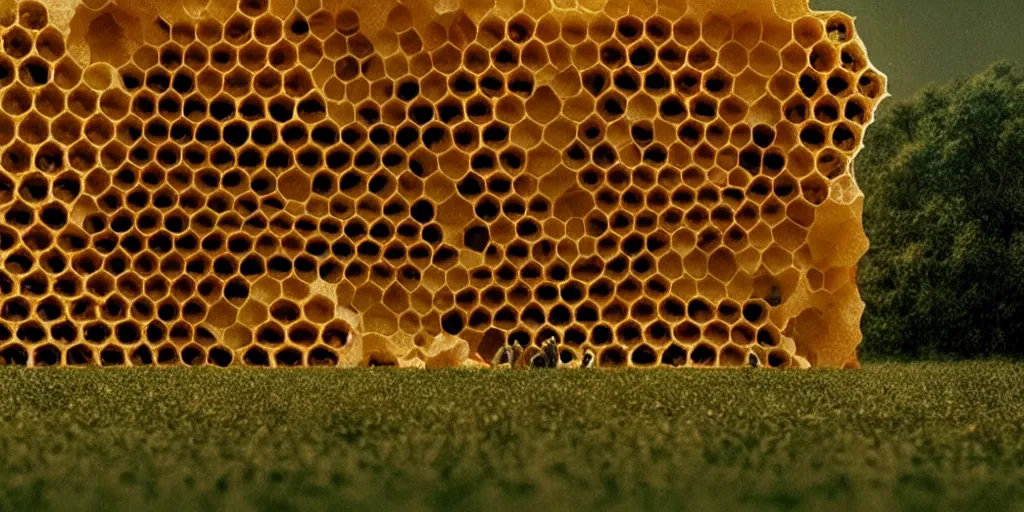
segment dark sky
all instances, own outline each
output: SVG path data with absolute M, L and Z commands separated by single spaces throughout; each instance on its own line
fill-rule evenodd
M 974 73 L 1001 59 L 1009 59 L 1024 64 L 1024 0 L 811 0 L 812 8 L 818 10 L 841 10 L 856 17 L 856 28 L 865 42 L 871 62 L 889 77 L 889 90 L 897 100 L 907 97 L 928 83 L 945 81 Z

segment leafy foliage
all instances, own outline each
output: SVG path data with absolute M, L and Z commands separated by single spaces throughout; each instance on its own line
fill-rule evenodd
M 941 357 L 1024 356 L 1024 254 L 1024 70 L 1002 62 L 973 77 L 944 86 L 927 88 L 912 99 L 885 111 L 868 131 L 865 149 L 857 160 L 858 179 L 866 195 L 864 220 L 871 247 L 860 268 L 861 293 L 867 305 L 863 324 L 866 356 Z

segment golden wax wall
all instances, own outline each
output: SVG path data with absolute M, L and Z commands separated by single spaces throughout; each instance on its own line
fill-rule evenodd
M 0 65 L 0 363 L 34 366 L 60 365 L 485 366 L 504 345 L 524 346 L 523 365 L 554 337 L 561 366 L 576 366 L 590 353 L 598 366 L 855 366 L 862 306 L 854 278 L 857 263 L 867 246 L 852 163 L 877 104 L 885 97 L 885 77 L 872 68 L 849 15 L 809 10 L 805 0 L 491 0 L 351 0 L 81 0 L 45 2 L 1 0 L 3 53 Z

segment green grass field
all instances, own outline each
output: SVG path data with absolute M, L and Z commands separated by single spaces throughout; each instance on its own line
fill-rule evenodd
M 1007 363 L 961 363 L 953 364 L 877 364 L 860 371 L 362 371 L 146 370 L 0 370 L 0 510 L 328 510 L 357 509 L 622 510 L 791 509 L 1024 510 L 1024 365 Z

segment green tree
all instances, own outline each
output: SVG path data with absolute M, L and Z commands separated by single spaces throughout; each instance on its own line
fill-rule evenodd
M 884 111 L 869 130 L 864 149 L 856 162 L 857 177 L 866 195 L 864 222 L 872 246 L 860 267 L 859 282 L 867 306 L 863 323 L 866 357 L 939 357 L 1024 356 L 1024 211 L 1024 70 L 1002 62 L 975 76 L 940 87 L 929 87 L 912 99 Z

